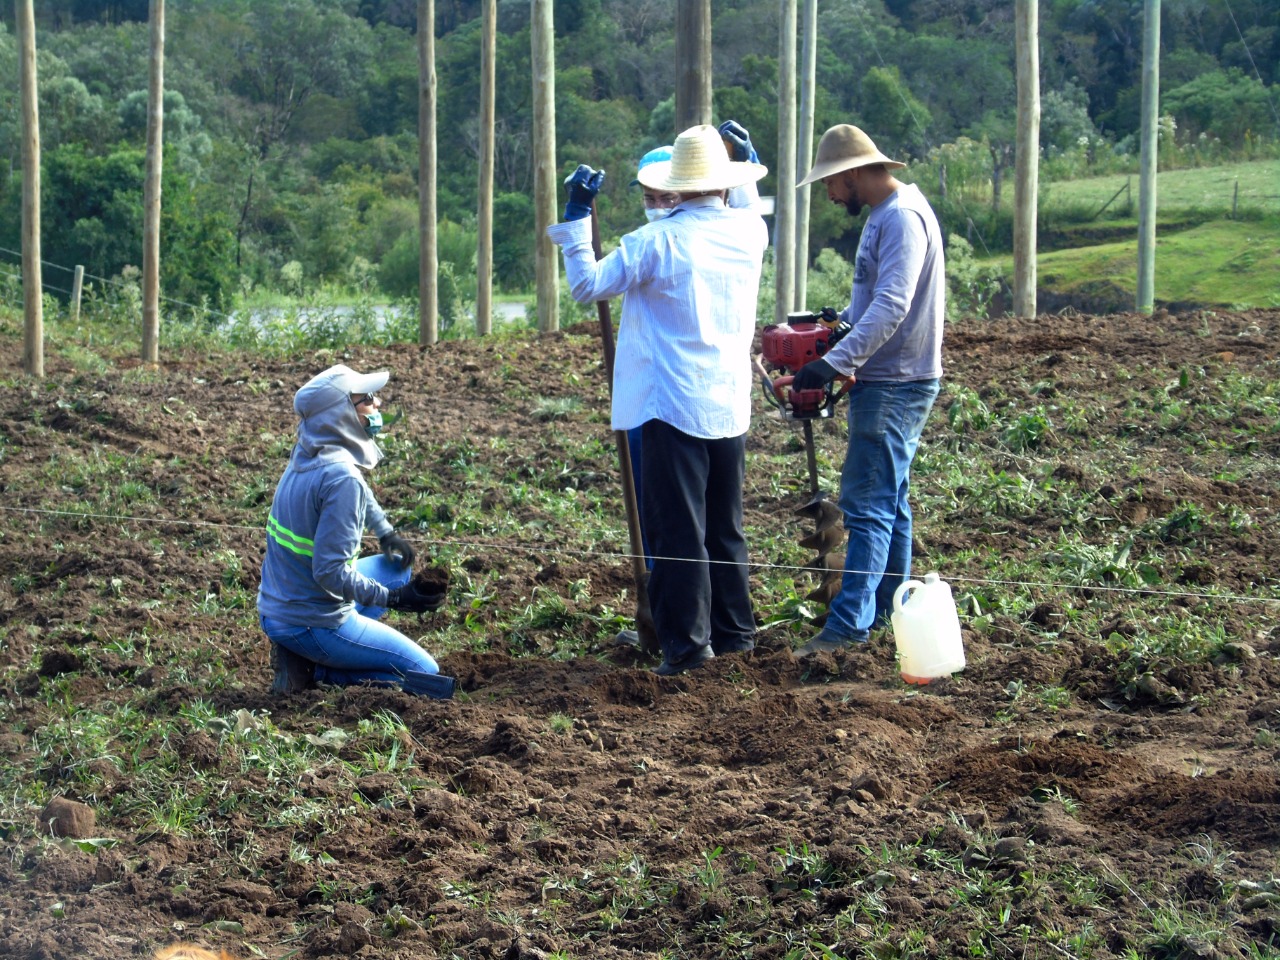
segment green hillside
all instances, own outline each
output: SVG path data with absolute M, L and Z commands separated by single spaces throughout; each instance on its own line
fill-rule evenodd
M 1254 222 L 1212 221 L 1182 231 L 1156 235 L 1155 295 L 1157 303 L 1239 309 L 1280 306 L 1280 215 Z M 1118 288 L 1131 296 L 1136 287 L 1137 237 L 1132 240 L 1050 252 L 1040 256 L 1038 263 L 1038 285 L 1041 289 L 1067 295 L 1086 303 Z M 1012 267 L 1007 257 L 1001 271 L 1008 275 Z
M 1268 160 L 1160 172 L 1158 181 L 1155 295 L 1157 304 L 1239 309 L 1280 306 L 1280 161 Z M 1040 184 L 1038 287 L 1047 303 L 1067 301 L 1090 310 L 1126 309 L 1132 306 L 1137 266 L 1138 176 L 1118 174 Z M 981 259 L 1010 281 L 1012 274 L 1011 254 Z M 1001 194 L 1012 207 L 1012 188 Z

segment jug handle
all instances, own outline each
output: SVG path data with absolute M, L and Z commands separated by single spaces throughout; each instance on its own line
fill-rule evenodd
M 921 588 L 925 585 L 921 581 L 915 580 L 908 580 L 900 584 L 895 591 L 893 598 L 893 607 L 895 611 L 901 611 L 903 608 L 903 596 L 909 590 Z

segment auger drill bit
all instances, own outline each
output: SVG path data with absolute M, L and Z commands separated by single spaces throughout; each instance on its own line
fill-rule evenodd
M 843 572 L 844 556 L 841 550 L 845 537 L 842 512 L 836 504 L 819 496 L 794 511 L 801 516 L 814 521 L 815 531 L 799 540 L 799 545 L 816 551 L 817 557 L 811 565 L 825 570 L 818 585 L 806 596 L 807 600 L 828 605 L 839 591 Z

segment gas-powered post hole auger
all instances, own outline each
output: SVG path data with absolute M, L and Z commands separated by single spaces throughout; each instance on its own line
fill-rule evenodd
M 762 354 L 755 362 L 766 401 L 788 422 L 802 423 L 811 499 L 795 511 L 801 516 L 814 519 L 815 531 L 798 541 L 802 547 L 816 549 L 817 558 L 813 565 L 825 571 L 819 585 L 806 596 L 807 600 L 828 605 L 839 590 L 843 569 L 843 554 L 838 550 L 844 539 L 842 516 L 838 505 L 827 499 L 819 487 L 813 427 L 813 420 L 831 418 L 838 402 L 853 385 L 853 377 L 838 377 L 820 389 L 792 390 L 794 375 L 807 363 L 823 357 L 849 330 L 849 325 L 829 308 L 818 314 L 806 312 L 789 313 L 786 323 L 767 325 L 761 333 Z M 815 619 L 819 623 L 825 620 L 824 614 Z

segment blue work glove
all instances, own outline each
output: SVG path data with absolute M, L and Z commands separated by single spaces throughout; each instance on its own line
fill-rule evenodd
M 734 120 L 728 120 L 721 124 L 718 131 L 722 139 L 730 150 L 731 159 L 738 162 L 748 161 L 754 163 L 759 163 L 758 155 L 751 141 L 748 131 Z
M 803 366 L 794 376 L 791 386 L 792 391 L 800 391 L 822 389 L 838 375 L 838 371 L 824 359 L 817 359 Z
M 562 220 L 569 221 L 583 219 L 590 216 L 592 205 L 605 177 L 604 170 L 596 171 L 587 165 L 581 164 L 564 181 L 567 191 L 567 200 Z

